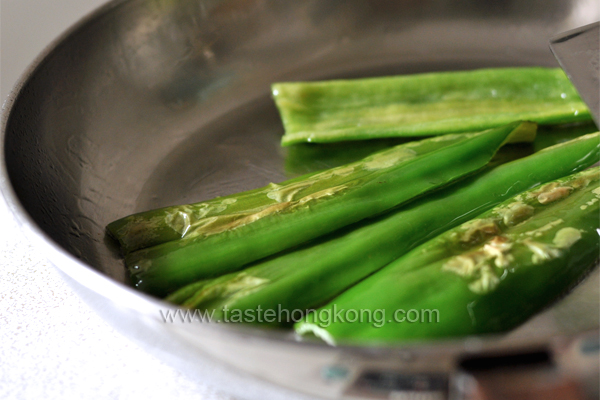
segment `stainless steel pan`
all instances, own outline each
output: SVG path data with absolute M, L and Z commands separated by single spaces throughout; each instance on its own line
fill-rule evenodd
M 597 371 L 598 273 L 593 273 L 568 296 L 517 330 L 505 336 L 473 338 L 451 342 L 417 343 L 394 348 L 332 348 L 319 343 L 300 343 L 289 333 L 203 323 L 164 323 L 160 315 L 172 306 L 129 289 L 123 264 L 104 231 L 106 223 L 128 214 L 165 205 L 197 201 L 255 187 L 286 178 L 283 164 L 287 152 L 277 144 L 283 130 L 268 92 L 273 81 L 367 76 L 495 66 L 557 65 L 546 43 L 553 34 L 598 20 L 599 6 L 595 0 L 453 0 L 345 0 L 315 1 L 251 0 L 132 0 L 110 2 L 57 40 L 26 73 L 4 108 L 1 146 L 0 188 L 20 225 L 80 295 L 95 309 L 125 333 L 190 374 L 203 377 L 239 397 L 259 399 L 360 396 L 371 398 L 404 398 L 417 388 L 425 398 L 476 396 L 472 390 L 490 387 L 517 365 L 535 374 L 525 381 L 531 385 L 542 370 L 556 382 L 575 382 L 581 393 L 597 394 L 597 383 L 586 375 Z

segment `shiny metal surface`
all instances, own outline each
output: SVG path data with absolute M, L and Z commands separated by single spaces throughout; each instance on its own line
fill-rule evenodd
M 422 343 L 393 348 L 331 348 L 319 343 L 298 343 L 290 333 L 195 323 L 163 323 L 160 312 L 173 307 L 129 289 L 122 262 L 104 232 L 106 223 L 133 212 L 178 203 L 188 203 L 255 187 L 288 177 L 284 163 L 287 151 L 277 145 L 283 130 L 269 95 L 269 84 L 276 81 L 352 77 L 496 66 L 540 65 L 557 66 L 546 45 L 550 35 L 598 20 L 599 4 L 591 0 L 497 1 L 466 0 L 390 1 L 383 0 L 307 1 L 249 0 L 114 0 L 65 34 L 30 68 L 3 109 L 0 179 L 1 191 L 24 230 L 90 304 L 117 327 L 190 374 L 204 376 L 240 398 L 337 398 L 353 393 L 353 382 L 367 368 L 406 373 L 435 372 L 454 379 L 460 355 L 489 351 L 515 351 L 541 345 L 558 355 L 567 354 L 581 333 L 598 328 L 598 270 L 559 303 L 507 336 L 440 343 Z
M 597 126 L 600 122 L 600 22 L 588 25 L 557 35 L 550 40 L 550 46 L 561 66 L 565 71 L 579 92 L 582 98 L 589 107 Z

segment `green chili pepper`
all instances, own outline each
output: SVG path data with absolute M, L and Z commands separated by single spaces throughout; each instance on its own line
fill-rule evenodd
M 524 321 L 573 286 L 595 264 L 599 254 L 599 220 L 600 168 L 589 169 L 571 176 L 536 187 L 505 202 L 485 214 L 430 240 L 345 292 L 329 304 L 309 315 L 295 327 L 299 334 L 311 332 L 331 343 L 430 339 L 507 331 Z M 355 313 L 364 310 L 377 311 L 388 318 L 374 326 L 368 312 L 363 311 L 363 321 L 349 322 L 345 315 L 355 320 Z M 337 321 L 327 315 L 337 314 Z
M 241 271 L 213 279 L 194 283 L 169 296 L 167 300 L 188 308 L 212 309 L 216 318 L 222 318 L 224 309 L 256 312 L 259 306 L 264 310 L 287 311 L 276 323 L 284 325 L 289 322 L 293 310 L 307 310 L 319 306 L 426 240 L 457 225 L 523 191 L 540 184 L 588 167 L 597 161 L 600 155 L 600 133 L 595 133 L 572 141 L 554 146 L 523 159 L 511 162 L 466 179 L 374 220 L 367 220 L 347 232 L 337 233 L 279 256 L 259 262 Z
M 272 85 L 272 93 L 284 124 L 285 134 L 282 138 L 282 146 L 306 142 L 319 143 L 403 136 L 422 136 L 481 130 L 503 125 L 515 120 L 529 120 L 544 124 L 557 124 L 591 119 L 589 111 L 561 69 L 529 68 L 506 68 L 422 74 L 390 77 L 314 82 L 279 83 Z
M 193 204 L 167 207 L 135 214 L 115 221 L 107 226 L 108 232 L 120 242 L 123 252 L 128 253 L 136 250 L 154 246 L 167 242 L 197 235 L 206 226 L 213 230 L 223 227 L 245 214 L 258 212 L 281 202 L 280 196 L 294 197 L 299 198 L 312 195 L 326 189 L 342 185 L 347 182 L 372 176 L 376 168 L 364 168 L 363 164 L 369 165 L 378 160 L 396 160 L 401 163 L 459 142 L 472 136 L 472 134 L 447 135 L 443 140 L 424 140 L 385 150 L 377 155 L 349 165 L 338 165 L 337 167 L 319 174 L 312 173 L 277 184 L 270 184 L 265 187 Z
M 249 262 L 274 254 L 368 217 L 376 215 L 476 171 L 484 167 L 504 143 L 521 140 L 530 141 L 535 137 L 535 124 L 523 121 L 472 135 L 441 137 L 403 145 L 378 153 L 359 162 L 316 174 L 290 185 L 269 185 L 263 192 L 263 206 L 229 214 L 221 218 L 201 219 L 198 224 L 182 219 L 186 238 L 129 253 L 126 260 L 136 286 L 146 292 L 162 296 L 196 280 L 218 276 L 238 269 Z M 439 144 L 449 140 L 454 143 L 440 148 Z

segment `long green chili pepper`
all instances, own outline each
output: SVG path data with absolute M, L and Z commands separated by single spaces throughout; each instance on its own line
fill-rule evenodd
M 482 215 L 427 242 L 345 292 L 329 304 L 309 315 L 295 327 L 299 334 L 313 332 L 330 343 L 393 341 L 450 337 L 506 331 L 518 325 L 569 289 L 592 267 L 599 256 L 599 231 L 600 168 L 596 167 L 538 187 L 514 197 Z M 364 310 L 377 311 L 389 318 L 375 327 Z M 354 316 L 361 312 L 363 316 L 362 322 Z M 335 312 L 340 318 L 330 319 Z
M 354 180 L 371 178 L 385 169 L 376 167 L 379 162 L 394 164 L 394 160 L 398 162 L 398 166 L 417 157 L 463 141 L 474 134 L 446 135 L 442 140 L 422 140 L 388 148 L 377 154 L 348 165 L 339 165 L 335 168 L 318 174 L 311 173 L 277 184 L 270 184 L 265 187 L 188 205 L 172 206 L 131 215 L 110 223 L 107 228 L 110 234 L 120 242 L 123 252 L 127 253 L 171 241 L 196 236 L 207 227 L 206 232 L 227 228 L 233 221 L 242 217 L 247 217 L 281 203 L 283 198 L 298 199 L 316 194 L 325 190 L 343 185 Z
M 591 119 L 589 111 L 561 69 L 529 67 L 525 68 L 502 68 L 467 71 L 432 73 L 390 77 L 316 82 L 277 83 L 272 86 L 272 93 L 284 124 L 285 134 L 282 138 L 282 146 L 306 142 L 319 143 L 403 136 L 422 136 L 482 130 L 502 125 L 515 120 L 529 120 L 544 124 L 565 123 Z
M 535 136 L 535 124 L 528 122 L 515 123 L 461 138 L 451 145 L 420 155 L 418 150 L 438 141 L 449 140 L 443 137 L 424 140 L 419 144 L 408 143 L 369 157 L 359 162 L 311 176 L 306 180 L 283 186 L 271 184 L 263 198 L 274 200 L 272 204 L 227 216 L 223 219 L 215 218 L 187 228 L 187 237 L 130 253 L 125 259 L 137 287 L 143 291 L 159 296 L 164 296 L 196 280 L 218 276 L 238 269 L 248 263 L 295 246 L 368 217 L 374 216 L 483 168 L 502 145 L 510 141 L 531 141 Z
M 185 307 L 215 310 L 214 318 L 223 318 L 224 309 L 255 312 L 260 307 L 264 310 L 286 311 L 287 313 L 273 323 L 284 325 L 290 322 L 292 310 L 308 310 L 319 306 L 357 282 L 378 270 L 429 238 L 468 220 L 474 216 L 523 191 L 540 184 L 588 167 L 600 158 L 600 133 L 596 133 L 545 149 L 525 158 L 502 165 L 457 183 L 374 220 L 364 221 L 351 231 L 334 234 L 279 256 L 259 262 L 238 272 L 188 285 L 166 299 Z

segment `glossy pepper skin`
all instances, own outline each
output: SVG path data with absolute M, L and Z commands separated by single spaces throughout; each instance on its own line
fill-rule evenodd
M 280 83 L 272 84 L 272 94 L 280 113 L 285 130 L 281 145 L 311 142 L 316 143 L 404 136 L 422 136 L 481 130 L 499 126 L 517 120 L 528 120 L 543 124 L 556 124 L 587 120 L 592 120 L 589 111 L 561 69 L 555 68 L 525 67 L 521 68 L 502 68 L 420 74 L 367 79 Z
M 381 213 L 483 168 L 505 143 L 522 140 L 531 142 L 535 136 L 536 125 L 528 122 L 517 122 L 469 136 L 448 146 L 420 155 L 417 150 L 429 143 L 448 140 L 442 137 L 404 145 L 374 155 L 352 165 L 336 169 L 333 175 L 326 171 L 291 186 L 272 185 L 264 196 L 275 201 L 272 205 L 228 218 L 222 223 L 201 224 L 186 238 L 129 253 L 125 259 L 135 284 L 140 290 L 162 297 L 194 281 L 218 276 L 240 269 L 243 265 L 293 247 L 361 220 Z
M 600 168 L 596 167 L 550 183 L 544 184 L 511 199 L 472 220 L 453 229 L 418 247 L 350 289 L 296 325 L 296 331 L 301 334 L 315 333 L 330 343 L 351 342 L 384 342 L 452 337 L 506 331 L 518 325 L 566 291 L 593 267 L 599 256 L 599 230 Z M 327 312 L 353 309 L 383 310 L 390 322 L 377 327 L 368 322 L 347 323 L 339 320 L 327 324 Z M 407 322 L 406 310 L 416 310 Z
M 527 157 L 490 169 L 416 201 L 374 220 L 365 221 L 350 230 L 323 238 L 317 242 L 257 263 L 241 271 L 210 280 L 196 282 L 169 296 L 167 300 L 185 307 L 213 310 L 215 318 L 220 318 L 224 309 L 256 312 L 259 306 L 264 310 L 305 310 L 314 309 L 404 254 L 427 239 L 468 220 L 474 216 L 523 191 L 540 184 L 588 167 L 600 158 L 600 133 L 595 133 L 545 149 Z M 281 326 L 292 321 L 286 318 L 288 313 L 277 321 Z
M 120 219 L 109 224 L 107 229 L 111 235 L 118 240 L 124 253 L 146 248 L 175 240 L 191 238 L 200 234 L 208 234 L 220 230 L 226 230 L 229 226 L 234 227 L 235 221 L 245 217 L 247 218 L 274 207 L 286 200 L 300 199 L 353 181 L 373 179 L 383 172 L 389 172 L 382 168 L 367 168 L 370 164 L 376 166 L 378 162 L 389 163 L 405 163 L 417 157 L 463 141 L 473 134 L 446 135 L 442 140 L 426 140 L 395 146 L 347 165 L 340 165 L 321 173 L 311 173 L 277 184 L 271 183 L 265 187 L 193 204 L 167 207 L 135 214 Z

